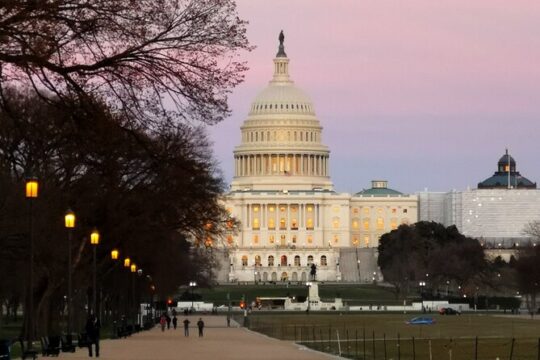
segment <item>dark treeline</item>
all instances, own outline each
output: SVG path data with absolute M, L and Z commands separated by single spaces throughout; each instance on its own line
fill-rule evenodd
M 472 306 L 477 305 L 480 297 L 484 298 L 505 295 L 515 299 L 516 295 L 522 295 L 528 309 L 533 313 L 538 311 L 535 299 L 540 291 L 540 246 L 521 246 L 509 262 L 504 262 L 500 256 L 492 259 L 486 257 L 482 244 L 478 240 L 462 235 L 455 226 L 446 227 L 434 222 L 420 222 L 410 225 L 402 225 L 395 230 L 381 236 L 378 263 L 386 281 L 394 285 L 396 297 L 406 298 L 410 292 L 420 291 L 427 297 L 448 297 L 451 289 L 454 296 L 461 297 L 463 302 L 470 302 Z M 533 238 L 538 240 L 540 232 L 534 230 L 537 223 L 533 223 L 524 231 Z
M 101 233 L 101 242 L 97 248 L 99 291 L 108 302 L 125 305 L 129 279 L 128 271 L 110 259 L 110 250 L 120 250 L 120 260 L 128 255 L 151 279 L 144 276 L 137 286 L 146 295 L 153 284 L 157 295 L 164 296 L 173 293 L 179 285 L 196 278 L 202 285 L 211 281 L 213 261 L 209 251 L 194 249 L 188 238 L 205 240 L 223 230 L 227 215 L 218 202 L 222 187 L 222 182 L 215 168 L 207 140 L 202 129 L 185 125 L 165 125 L 148 133 L 122 127 L 122 119 L 108 113 L 107 108 L 96 102 L 83 106 L 75 101 L 70 107 L 52 105 L 29 92 L 12 89 L 4 93 L 4 108 L 0 113 L 0 247 L 0 301 L 14 312 L 24 299 L 29 260 L 29 203 L 24 194 L 25 179 L 31 175 L 39 180 L 39 197 L 33 201 L 34 235 L 35 242 L 34 282 L 35 311 L 39 334 L 54 331 L 65 305 L 68 250 L 72 251 L 73 265 L 74 303 L 84 306 L 92 289 L 92 250 L 88 237 L 94 227 Z M 68 208 L 75 212 L 77 219 L 71 250 L 64 224 L 64 215 Z

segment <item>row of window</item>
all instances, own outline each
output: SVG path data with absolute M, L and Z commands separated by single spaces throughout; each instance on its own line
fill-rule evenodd
M 312 111 L 312 106 L 308 104 L 301 104 L 295 103 L 297 104 L 259 104 L 253 105 L 251 110 L 253 111 L 264 110 L 289 110 Z
M 352 234 L 352 244 L 356 246 L 360 246 L 362 245 L 366 247 L 370 247 L 370 235 L 366 235 Z M 278 240 L 275 235 L 268 235 L 268 244 L 273 245 L 277 244 L 283 246 L 289 245 L 286 235 L 280 235 Z M 260 241 L 260 236 L 256 234 L 252 236 L 252 245 L 259 245 Z M 234 246 L 234 239 L 232 235 L 227 235 L 227 242 L 229 246 Z M 338 245 L 340 240 L 339 235 L 333 235 L 332 239 L 333 245 Z M 313 244 L 313 235 L 306 235 L 306 244 Z M 291 244 L 298 244 L 298 237 L 295 235 L 291 235 Z M 363 240 L 361 245 L 360 241 L 361 236 Z
M 385 230 L 385 222 L 384 218 L 380 217 L 376 219 L 375 228 L 377 230 Z M 288 230 L 287 225 L 287 218 L 282 216 L 279 220 L 279 230 Z M 364 218 L 362 222 L 363 230 L 369 231 L 371 228 L 371 218 Z M 252 223 L 252 230 L 260 230 L 261 226 L 260 221 L 258 217 L 254 217 Z M 267 226 L 268 230 L 276 230 L 276 222 L 274 218 L 269 218 Z M 292 217 L 289 230 L 298 230 L 299 228 L 297 218 L 293 218 Z M 398 225 L 398 218 L 390 218 L 390 229 L 393 230 L 397 229 Z M 334 218 L 332 222 L 332 228 L 336 230 L 340 228 L 340 222 L 339 218 Z M 306 221 L 306 230 L 313 230 L 313 218 L 308 218 Z M 359 229 L 360 223 L 358 219 L 353 219 L 352 224 L 352 229 Z M 409 219 L 403 218 L 401 221 L 402 224 L 407 224 Z
M 370 215 L 372 209 L 369 207 L 363 207 L 363 213 L 366 215 Z M 385 213 L 384 209 L 379 207 L 377 210 L 376 209 L 378 215 L 383 215 L 381 214 Z M 359 214 L 360 210 L 359 208 L 354 207 L 352 210 L 353 214 Z M 391 208 L 391 212 L 392 214 L 396 214 L 398 213 L 398 209 L 396 208 Z M 404 214 L 408 213 L 408 209 L 406 208 L 404 208 L 400 211 Z
M 282 266 L 289 266 L 292 265 L 288 263 L 288 257 L 285 255 L 281 255 L 279 265 Z M 253 266 L 262 266 L 261 257 L 260 255 L 255 255 Z M 267 259 L 267 266 L 275 266 L 275 259 L 273 255 L 269 255 Z M 293 262 L 294 266 L 302 266 L 301 259 L 300 255 L 296 255 Z M 327 258 L 324 254 L 320 258 L 319 266 L 327 266 Z M 241 259 L 242 263 L 242 266 L 248 266 L 248 255 L 243 255 Z M 311 255 L 307 255 L 307 265 L 311 265 L 313 263 L 314 257 Z
M 244 133 L 244 141 L 252 142 L 265 141 L 298 141 L 315 142 L 319 141 L 319 135 L 317 132 L 299 131 L 286 131 L 288 132 L 280 131 L 251 131 Z

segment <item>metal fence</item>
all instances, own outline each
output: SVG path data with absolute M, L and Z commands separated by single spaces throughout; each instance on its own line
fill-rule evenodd
M 367 360 L 441 360 L 445 359 L 454 360 L 469 359 L 480 360 L 540 360 L 540 338 L 534 338 L 539 334 L 531 334 L 531 338 L 477 337 L 439 338 L 417 337 L 401 337 L 399 333 L 391 335 L 376 333 L 367 329 L 360 329 L 334 328 L 327 326 L 281 325 L 282 326 L 256 324 L 249 329 L 283 340 L 291 340 L 314 350 L 337 355 L 345 358 Z

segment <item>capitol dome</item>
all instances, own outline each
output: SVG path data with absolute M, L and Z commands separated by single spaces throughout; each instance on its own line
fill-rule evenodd
M 306 190 L 319 189 L 332 190 L 332 185 L 329 175 L 329 150 L 322 142 L 322 127 L 315 114 L 313 103 L 306 93 L 294 85 L 289 75 L 289 59 L 285 53 L 282 37 L 278 52 L 274 60 L 274 74 L 267 87 L 256 96 L 250 107 L 248 115 L 241 128 L 242 134 L 241 144 L 235 148 L 235 175 L 231 186 L 231 190 Z

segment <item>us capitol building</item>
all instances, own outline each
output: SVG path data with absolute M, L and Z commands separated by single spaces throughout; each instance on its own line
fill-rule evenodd
M 241 142 L 234 150 L 235 170 L 229 193 L 225 195 L 224 204 L 230 215 L 240 222 L 239 232 L 229 234 L 221 242 L 219 256 L 221 267 L 217 274 L 217 282 L 238 282 L 307 281 L 312 262 L 317 266 L 317 279 L 321 281 L 342 281 L 369 282 L 382 279 L 376 264 L 378 240 L 381 235 L 405 223 L 415 223 L 418 219 L 418 199 L 416 195 L 406 195 L 387 187 L 387 180 L 372 180 L 371 188 L 352 194 L 335 192 L 330 176 L 330 151 L 323 141 L 321 124 L 316 115 L 314 105 L 308 96 L 294 84 L 289 75 L 289 59 L 285 52 L 281 33 L 279 49 L 274 61 L 274 74 L 267 87 L 254 98 L 246 120 L 241 127 Z

